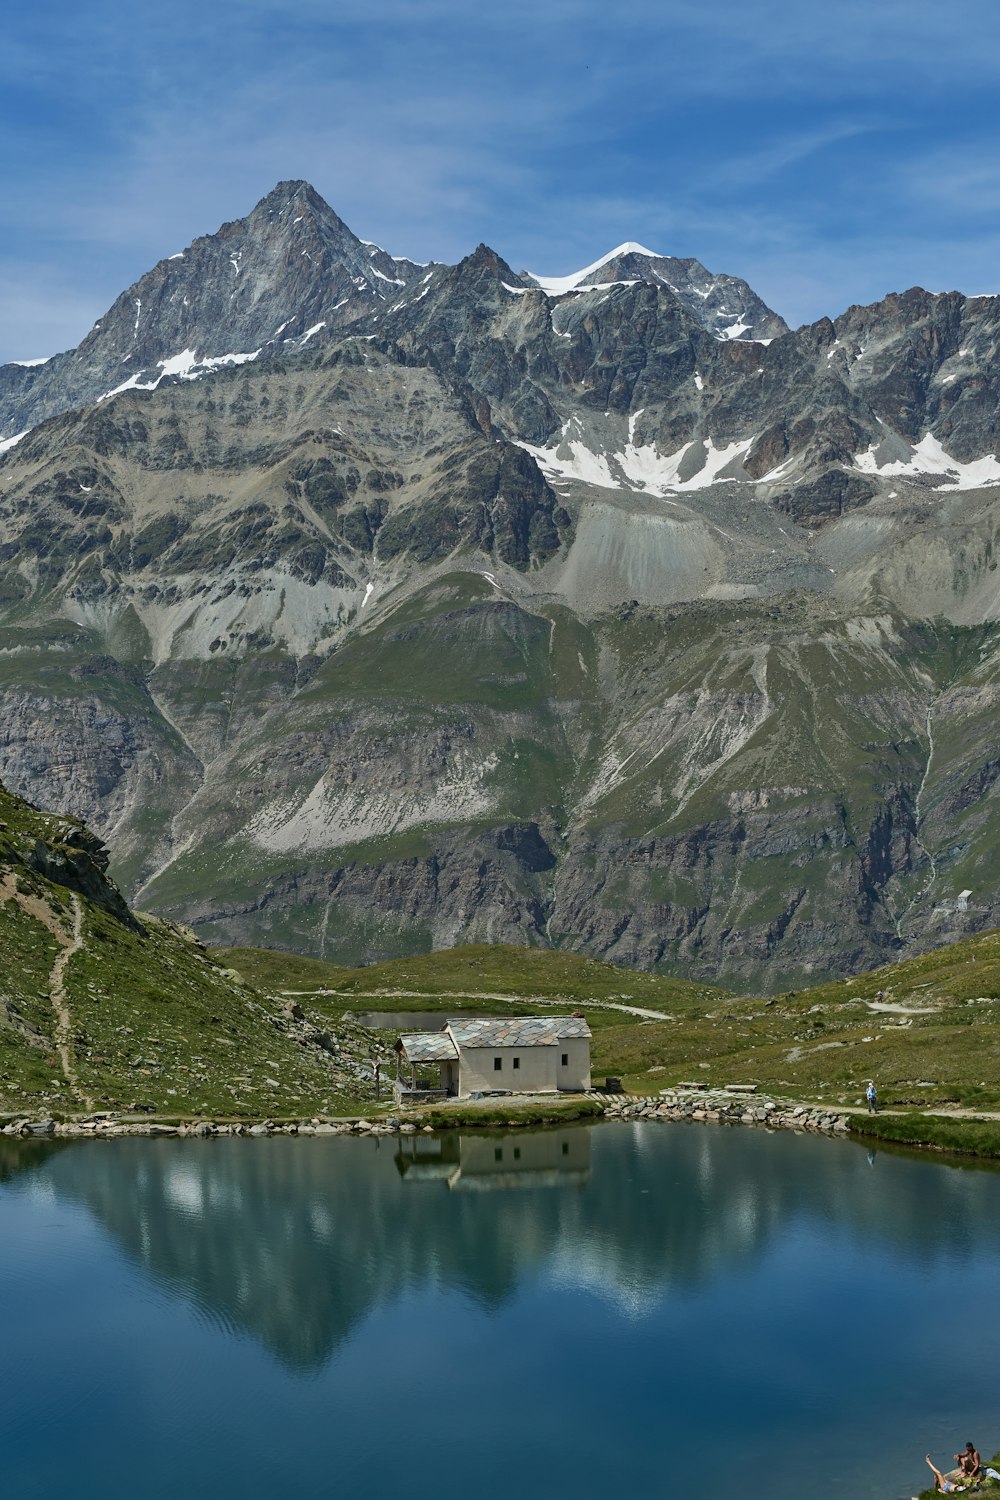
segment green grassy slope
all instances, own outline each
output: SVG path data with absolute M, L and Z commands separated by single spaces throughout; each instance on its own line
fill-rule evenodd
M 500 944 L 477 944 L 371 965 L 361 969 L 350 969 L 271 950 L 249 949 L 218 949 L 217 956 L 253 981 L 281 988 L 324 986 L 334 989 L 348 1008 L 372 1008 L 372 996 L 408 990 L 432 996 L 494 994 L 520 998 L 540 997 L 578 1002 L 614 1001 L 667 1011 L 679 1004 L 709 1003 L 729 997 L 726 991 L 677 979 L 621 969 L 576 954 Z
M 593 1027 L 593 1074 L 616 1073 L 642 1093 L 691 1078 L 716 1085 L 744 1081 L 795 1099 L 820 1098 L 849 1109 L 860 1101 L 866 1078 L 877 1079 L 883 1108 L 903 1111 L 894 1138 L 918 1141 L 929 1136 L 910 1114 L 952 1108 L 981 1113 L 1000 1110 L 1000 932 L 990 932 L 857 977 L 763 998 L 741 997 L 708 985 L 608 965 L 572 953 L 510 944 L 477 944 L 351 969 L 276 951 L 232 949 L 207 953 L 185 930 L 156 918 L 132 916 L 106 877 L 103 847 L 80 823 L 43 814 L 0 788 L 0 939 L 7 962 L 0 980 L 0 1112 L 40 1106 L 54 1113 L 113 1107 L 173 1115 L 290 1116 L 350 1109 L 366 1100 L 365 1068 L 373 1051 L 391 1039 L 362 1029 L 352 1014 L 368 1010 L 533 1011 L 546 1007 L 582 1009 Z
M 368 1037 L 356 1027 L 342 1027 L 329 1040 L 339 1054 L 318 1043 L 315 1027 L 220 965 L 183 931 L 156 918 L 133 919 L 103 874 L 101 847 L 80 824 L 42 814 L 0 788 L 0 948 L 6 961 L 0 979 L 0 1113 L 40 1107 L 58 1115 L 108 1107 L 173 1115 L 297 1115 L 354 1105 L 366 1088 L 353 1069 L 368 1053 Z
M 564 953 L 507 946 L 473 946 L 351 970 L 261 950 L 220 950 L 219 957 L 252 979 L 278 989 L 329 988 L 337 993 L 310 1002 L 336 1016 L 352 1009 L 441 1010 L 476 1004 L 488 1011 L 492 995 L 513 997 L 521 1010 L 561 1000 L 583 1009 L 594 1030 L 593 1074 L 622 1073 L 629 1087 L 645 1092 L 689 1079 L 711 1083 L 750 1082 L 793 1098 L 816 1098 L 850 1107 L 861 1101 L 866 1079 L 876 1078 L 884 1108 L 928 1109 L 952 1106 L 989 1111 L 1000 1109 L 1000 932 L 991 932 L 852 979 L 764 999 L 740 997 L 706 986 L 612 967 Z M 666 1013 L 664 1021 L 623 1013 L 615 1004 Z

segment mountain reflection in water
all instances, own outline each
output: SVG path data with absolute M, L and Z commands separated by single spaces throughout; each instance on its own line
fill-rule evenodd
M 492 1309 L 507 1301 L 526 1277 L 545 1271 L 562 1283 L 592 1290 L 634 1317 L 674 1293 L 691 1291 L 757 1259 L 798 1220 L 902 1256 L 963 1258 L 973 1239 L 1000 1242 L 1000 1198 L 993 1177 L 926 1164 L 885 1162 L 896 1170 L 870 1171 L 864 1151 L 850 1144 L 737 1130 L 649 1124 L 485 1135 L 196 1141 L 134 1139 L 39 1148 L 11 1142 L 25 1167 L 62 1198 L 82 1204 L 148 1274 L 222 1324 L 250 1335 L 292 1369 L 318 1369 L 366 1315 L 414 1290 L 448 1285 Z M 934 1212 L 928 1213 L 926 1172 L 934 1172 Z

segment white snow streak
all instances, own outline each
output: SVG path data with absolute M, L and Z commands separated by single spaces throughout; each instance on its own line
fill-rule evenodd
M 653 259 L 663 259 L 661 255 L 634 242 L 625 242 L 581 270 L 564 277 L 547 277 L 529 273 L 538 286 L 550 295 L 559 295 L 577 288 L 591 275 L 619 257 L 629 254 L 637 254 Z
M 142 370 L 134 373 L 128 380 L 97 398 L 97 405 L 130 389 L 155 390 L 163 378 L 173 376 L 188 380 L 197 379 L 217 368 L 242 364 L 256 360 L 261 352 L 260 348 L 252 352 L 234 353 L 200 359 L 193 349 L 185 349 L 178 354 L 157 363 L 161 373 L 150 381 L 141 381 Z

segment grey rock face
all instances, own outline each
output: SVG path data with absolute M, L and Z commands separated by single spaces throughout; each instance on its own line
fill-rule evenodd
M 413 267 L 359 241 L 305 184 L 282 184 L 247 217 L 159 265 L 119 300 L 77 352 L 34 369 L 0 369 L 7 434 L 40 423 L 0 457 L 0 776 L 38 802 L 85 816 L 109 842 L 125 890 L 214 938 L 294 947 L 353 962 L 469 939 L 559 944 L 617 960 L 767 988 L 866 966 L 996 922 L 998 619 L 998 300 L 911 291 L 790 333 L 741 282 L 626 246 L 571 286 L 543 288 L 482 245 L 456 267 Z
M 217 233 L 197 239 L 187 250 L 161 261 L 121 295 L 75 350 L 61 354 L 39 367 L 0 366 L 0 440 L 23 430 L 50 416 L 98 400 L 124 387 L 144 387 L 217 367 L 217 362 L 240 361 L 284 354 L 367 318 L 394 301 L 410 281 L 425 274 L 424 268 L 360 241 L 306 182 L 280 183 L 245 219 L 223 225 Z

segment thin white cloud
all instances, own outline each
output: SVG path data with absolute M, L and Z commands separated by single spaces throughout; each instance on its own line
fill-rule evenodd
M 729 155 L 705 176 L 705 186 L 717 188 L 747 188 L 761 183 L 783 171 L 840 144 L 875 132 L 884 127 L 877 123 L 849 120 L 834 122 L 820 129 L 787 131 L 778 140 L 770 141 L 752 151 Z
M 68 284 L 60 267 L 4 261 L 0 265 L 0 327 L 3 345 L 2 361 L 46 358 L 78 343 L 104 309 L 98 289 Z

